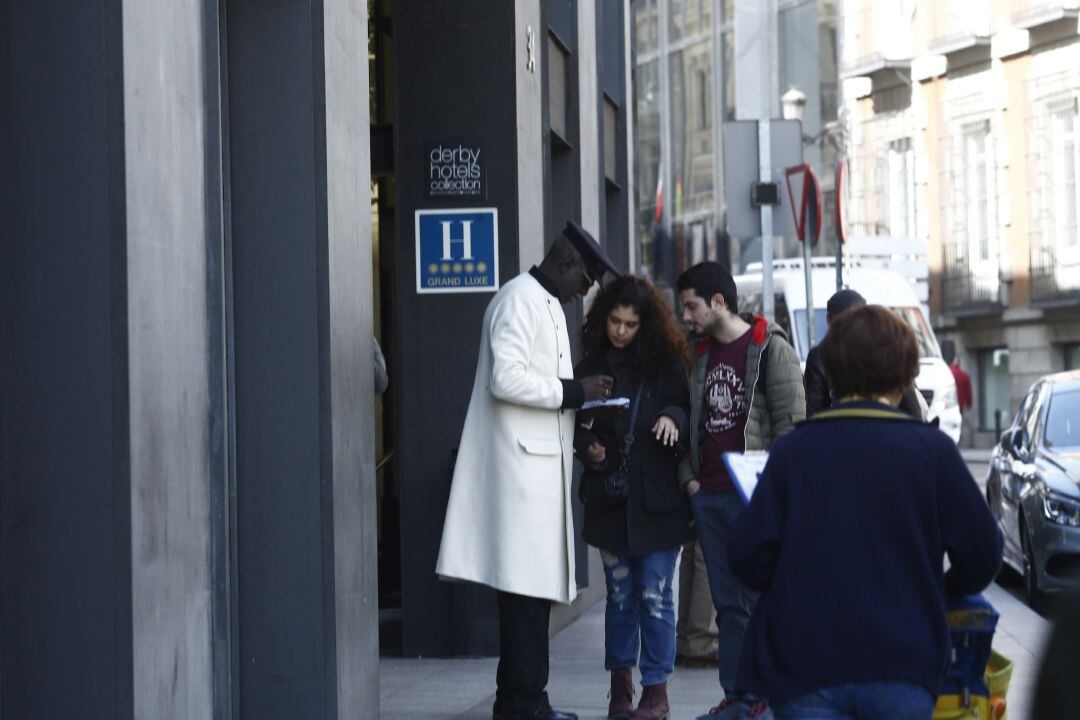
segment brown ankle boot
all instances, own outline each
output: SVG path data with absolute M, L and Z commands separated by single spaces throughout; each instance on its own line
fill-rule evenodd
M 639 706 L 631 713 L 630 718 L 637 719 L 660 720 L 668 720 L 670 711 L 667 693 L 666 682 L 644 686 Z
M 609 694 L 610 701 L 608 711 L 608 718 L 615 720 L 627 720 L 633 710 L 633 699 L 634 691 L 632 669 L 628 668 L 619 668 L 611 670 L 611 684 Z

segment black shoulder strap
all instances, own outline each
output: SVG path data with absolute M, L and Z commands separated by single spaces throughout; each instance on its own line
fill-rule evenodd
M 644 383 L 643 379 L 637 389 L 633 403 L 627 432 L 624 438 L 623 457 L 628 458 L 635 439 L 634 432 Z

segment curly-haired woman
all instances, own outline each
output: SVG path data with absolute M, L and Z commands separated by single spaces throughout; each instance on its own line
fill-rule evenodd
M 585 466 L 580 492 L 585 503 L 584 539 L 601 550 L 607 583 L 605 627 L 605 666 L 611 673 L 609 718 L 667 718 L 669 711 L 665 682 L 673 670 L 675 654 L 675 614 L 671 588 L 679 547 L 691 537 L 689 504 L 677 481 L 677 448 L 686 433 L 689 415 L 688 346 L 665 299 L 647 280 L 625 274 L 612 282 L 595 298 L 582 330 L 583 359 L 575 371 L 578 376 L 602 373 L 614 377 L 612 395 L 630 398 L 632 406 L 624 412 L 598 411 L 579 413 L 580 422 L 575 438 L 576 453 Z M 607 476 L 622 469 L 628 479 L 628 493 L 622 501 L 607 488 Z M 634 709 L 632 668 L 640 662 L 643 690 L 639 706 Z

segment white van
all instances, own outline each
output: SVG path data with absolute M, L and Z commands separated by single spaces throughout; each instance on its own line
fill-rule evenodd
M 915 385 L 929 405 L 929 418 L 938 418 L 940 428 L 957 443 L 960 437 L 961 417 L 954 380 L 950 370 L 942 358 L 938 343 L 930 325 L 926 309 L 921 305 L 912 283 L 894 270 L 854 266 L 844 267 L 843 284 L 857 291 L 870 303 L 888 307 L 912 327 L 920 346 L 920 366 Z M 804 367 L 809 349 L 823 338 L 827 330 L 826 303 L 836 289 L 835 264 L 831 261 L 815 258 L 812 262 L 812 281 L 814 312 L 814 344 L 808 342 L 805 282 L 802 259 L 774 260 L 773 284 L 776 321 L 789 335 Z M 748 273 L 734 277 L 739 295 L 739 311 L 762 314 L 761 290 L 762 280 L 760 264 L 751 264 Z

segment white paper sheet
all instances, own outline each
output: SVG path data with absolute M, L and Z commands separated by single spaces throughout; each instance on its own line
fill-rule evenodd
M 585 402 L 580 409 L 585 410 L 600 408 L 628 408 L 630 405 L 630 399 L 626 397 L 620 397 L 603 400 L 597 400 Z
M 759 451 L 746 453 L 728 452 L 723 454 L 723 459 L 735 486 L 744 502 L 748 504 L 757 485 L 759 477 L 768 459 L 768 452 Z

